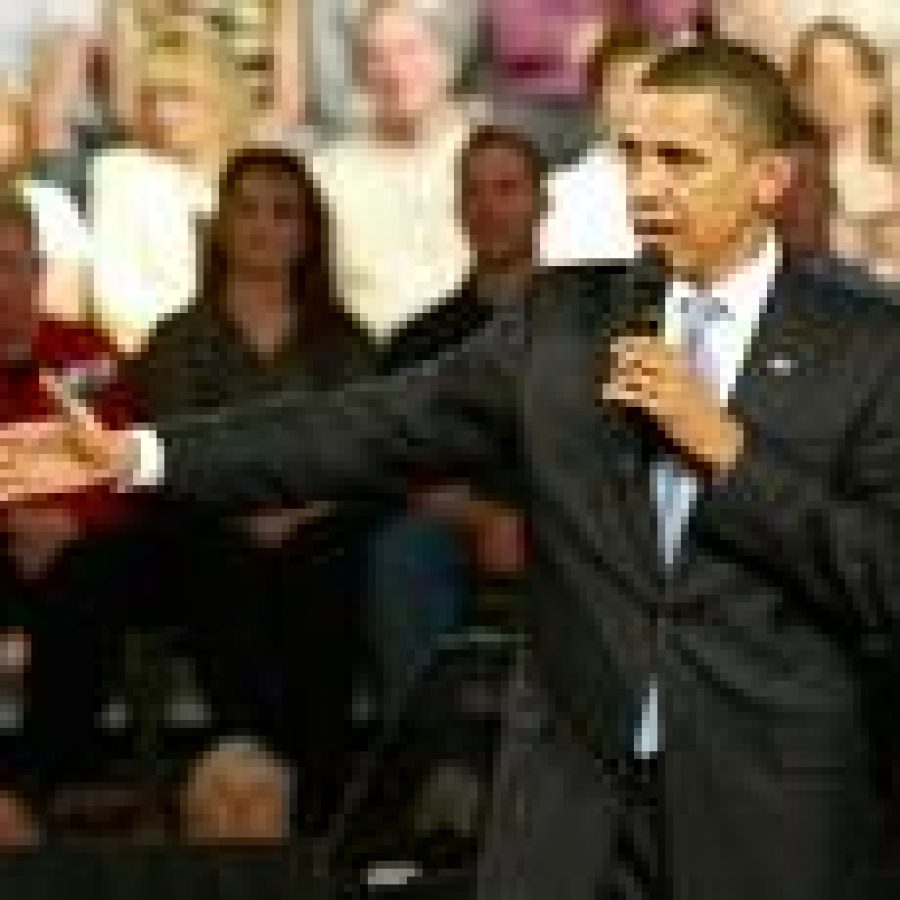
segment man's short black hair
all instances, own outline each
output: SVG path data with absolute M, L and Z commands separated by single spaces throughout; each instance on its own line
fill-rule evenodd
M 494 124 L 484 124 L 475 128 L 459 154 L 457 175 L 459 185 L 464 184 L 467 178 L 472 158 L 484 150 L 495 148 L 508 149 L 522 157 L 528 165 L 532 183 L 536 192 L 543 192 L 549 168 L 548 161 L 538 145 L 526 135 L 516 129 Z
M 768 149 L 785 150 L 810 140 L 812 129 L 793 96 L 786 78 L 772 61 L 748 47 L 716 36 L 712 36 L 689 45 L 673 49 L 663 54 L 651 64 L 642 81 L 644 87 L 656 90 L 719 91 L 744 118 L 749 135 Z

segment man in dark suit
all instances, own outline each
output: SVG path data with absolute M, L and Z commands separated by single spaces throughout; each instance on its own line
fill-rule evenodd
M 663 836 L 671 896 L 679 900 L 831 900 L 874 895 L 861 881 L 870 872 L 877 805 L 871 797 L 865 696 L 896 627 L 900 403 L 898 321 L 876 287 L 825 269 L 782 263 L 770 223 L 791 174 L 790 150 L 800 126 L 777 71 L 745 49 L 713 40 L 666 54 L 645 75 L 646 97 L 621 139 L 637 233 L 660 251 L 667 270 L 661 282 L 647 267 L 551 272 L 529 308 L 502 315 L 459 350 L 386 382 L 360 385 L 324 401 L 289 393 L 251 407 L 160 423 L 152 430 L 114 434 L 95 427 L 68 405 L 79 426 L 17 428 L 0 436 L 2 494 L 9 497 L 113 477 L 227 505 L 304 500 L 401 480 L 409 465 L 439 457 L 483 479 L 514 470 L 530 506 L 534 549 L 531 615 L 536 680 L 550 712 L 541 738 L 558 744 L 575 789 L 590 791 L 590 809 L 571 810 L 582 826 L 576 841 L 559 813 L 527 861 L 543 889 L 567 898 L 620 896 L 640 887 L 619 878 L 613 826 L 631 814 L 632 798 L 619 775 L 622 759 L 650 757 L 663 744 Z M 516 897 L 538 896 L 526 880 Z
M 490 124 L 475 129 L 458 156 L 456 177 L 458 222 L 472 249 L 473 266 L 460 286 L 399 329 L 388 343 L 381 360 L 382 371 L 388 375 L 423 362 L 458 345 L 487 324 L 497 310 L 527 301 L 537 263 L 538 230 L 547 207 L 546 184 L 547 164 L 536 145 L 516 131 Z

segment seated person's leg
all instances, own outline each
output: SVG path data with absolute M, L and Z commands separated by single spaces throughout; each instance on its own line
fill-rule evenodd
M 421 664 L 438 637 L 460 626 L 463 620 L 471 591 L 464 543 L 453 525 L 431 515 L 402 513 L 383 524 L 373 539 L 369 566 L 370 578 L 368 619 L 373 650 L 381 681 L 382 700 L 387 711 L 400 701 L 414 667 Z

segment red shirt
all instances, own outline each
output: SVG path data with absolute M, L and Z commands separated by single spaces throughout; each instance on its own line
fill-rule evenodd
M 88 327 L 48 319 L 41 322 L 32 342 L 30 356 L 21 362 L 12 363 L 0 361 L 0 424 L 42 420 L 57 414 L 54 405 L 40 384 L 40 371 L 46 371 L 63 380 L 74 395 L 86 403 L 105 425 L 115 428 L 125 427 L 134 421 L 136 405 L 133 395 L 117 377 L 115 354 L 111 344 L 98 332 Z M 34 503 L 70 508 L 87 528 L 107 527 L 122 521 L 133 502 L 110 487 L 100 487 L 69 496 L 37 499 Z

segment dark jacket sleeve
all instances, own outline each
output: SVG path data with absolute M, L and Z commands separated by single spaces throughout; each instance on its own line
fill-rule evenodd
M 512 464 L 503 454 L 517 428 L 518 373 L 525 344 L 526 322 L 523 313 L 498 318 L 458 349 L 387 378 L 375 379 L 331 392 L 287 391 L 262 400 L 208 414 L 173 417 L 156 424 L 164 446 L 165 486 L 170 493 L 234 509 L 264 504 L 289 504 L 362 491 L 402 490 L 409 468 L 442 464 L 458 466 L 461 476 L 481 480 L 498 467 Z
M 770 439 L 749 430 L 743 455 L 728 481 L 711 490 L 707 500 L 698 510 L 698 525 L 716 539 L 726 542 L 746 557 L 792 583 L 843 626 L 857 629 L 877 646 L 896 632 L 900 605 L 900 355 L 884 353 L 873 344 L 872 355 L 882 359 L 866 399 L 846 439 L 840 487 L 824 482 L 793 461 Z

